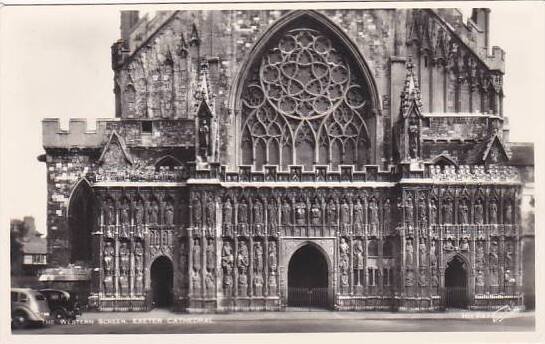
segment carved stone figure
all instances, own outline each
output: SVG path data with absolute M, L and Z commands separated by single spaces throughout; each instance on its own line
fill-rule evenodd
M 268 201 L 267 208 L 267 219 L 269 224 L 274 227 L 277 225 L 278 216 L 278 212 L 275 200 L 272 199 Z
M 408 129 L 409 141 L 409 154 L 411 159 L 416 159 L 418 156 L 418 151 L 419 133 L 419 129 L 416 120 L 412 119 L 410 124 L 409 125 Z
M 115 209 L 112 201 L 107 201 L 106 210 L 105 208 L 104 217 L 104 223 L 108 225 L 115 225 L 116 220 Z
M 291 223 L 291 206 L 286 199 L 284 201 L 281 208 L 281 216 L 282 224 L 285 225 L 290 225 Z
M 135 223 L 138 227 L 139 226 L 144 224 L 144 210 L 142 202 L 140 202 L 140 201 L 136 203 L 134 211 L 135 221 Z
M 143 266 L 144 266 L 143 262 L 144 252 L 141 241 L 136 241 L 135 243 L 134 250 L 134 254 L 135 268 L 138 272 L 139 271 L 143 270 Z
M 128 273 L 126 272 L 121 272 L 118 278 L 118 282 L 119 292 L 120 295 L 125 296 L 129 295 L 130 291 L 129 290 Z
M 311 224 L 314 225 L 320 225 L 322 220 L 321 217 L 321 209 L 319 203 L 316 201 L 314 201 L 311 207 Z
M 214 198 L 211 196 L 209 196 L 206 205 L 206 222 L 208 227 L 212 227 L 215 225 L 216 211 Z
M 506 267 L 513 267 L 514 265 L 513 256 L 514 250 L 513 245 L 511 242 L 507 242 L 506 244 L 505 257 L 505 263 Z
M 341 220 L 340 218 L 342 224 L 349 224 L 350 222 L 350 208 L 345 199 L 344 201 L 344 198 L 341 204 L 340 211 Z
M 507 224 L 512 224 L 513 220 L 513 218 L 512 213 L 513 213 L 512 209 L 513 209 L 512 205 L 510 201 L 507 201 L 504 208 L 504 223 Z
M 410 287 L 413 286 L 414 286 L 415 280 L 414 272 L 411 270 L 407 270 L 406 272 L 405 281 L 405 285 Z
M 223 243 L 222 256 L 222 266 L 224 269 L 224 273 L 229 273 L 232 271 L 234 260 L 234 256 L 233 256 L 231 244 L 229 242 L 225 242 Z
M 451 224 L 452 222 L 452 206 L 451 201 L 452 200 L 448 199 L 444 201 L 442 206 L 443 210 L 443 223 L 446 224 Z
M 203 159 L 206 160 L 207 155 L 209 154 L 210 136 L 210 128 L 206 119 L 202 119 L 199 124 L 199 144 L 200 154 Z
M 214 293 L 215 289 L 215 283 L 214 276 L 211 272 L 207 272 L 205 278 L 205 286 L 208 294 L 210 295 Z
M 110 275 L 113 274 L 115 249 L 110 241 L 106 241 L 105 244 L 103 251 L 104 270 L 106 275 Z
M 409 266 L 413 265 L 414 249 L 413 243 L 412 239 L 407 239 L 406 244 L 406 265 Z
M 468 224 L 469 222 L 469 209 L 465 200 L 462 200 L 459 205 L 459 220 L 460 224 Z
M 461 243 L 460 250 L 463 251 L 469 251 L 470 249 L 470 247 L 469 242 L 467 238 L 463 238 Z
M 483 224 L 483 218 L 484 220 L 483 212 L 483 208 L 482 201 L 479 199 L 478 199 L 474 207 L 474 219 L 476 224 Z
M 335 202 L 331 199 L 328 204 L 327 209 L 327 215 L 329 224 L 334 225 L 338 224 L 337 223 L 337 208 Z
M 273 272 L 272 271 L 269 275 L 268 281 L 269 291 L 269 295 L 276 295 L 277 293 L 277 287 L 276 274 Z
M 496 201 L 491 201 L 489 208 L 490 213 L 489 214 L 490 224 L 496 224 L 498 223 L 497 212 L 497 205 Z
M 238 282 L 239 290 L 239 296 L 245 297 L 247 294 L 248 285 L 247 276 L 246 272 L 243 271 L 243 272 L 239 274 Z
M 354 246 L 355 266 L 356 269 L 360 270 L 364 268 L 364 251 L 363 247 L 362 240 L 356 240 Z
M 269 242 L 268 253 L 268 262 L 269 270 L 272 272 L 276 271 L 277 267 L 277 258 L 276 243 L 275 241 L 271 241 Z
M 150 211 L 151 211 L 150 218 L 150 223 L 153 224 L 159 224 L 159 220 L 158 222 L 159 216 L 159 205 L 156 203 L 158 202 L 153 202 Z
M 414 214 L 413 201 L 411 197 L 409 196 L 406 201 L 405 207 L 406 217 L 406 224 L 410 226 L 412 226 L 414 223 Z
M 196 226 L 200 226 L 202 223 L 202 212 L 201 203 L 198 199 L 194 199 L 192 205 L 193 221 L 193 225 Z
M 419 200 L 418 209 L 419 222 L 424 226 L 426 225 L 427 221 L 427 214 L 426 203 L 424 195 L 421 195 Z
M 262 246 L 260 242 L 256 242 L 254 245 L 254 256 L 255 254 L 254 265 L 255 271 L 259 272 L 263 271 L 263 250 Z
M 247 224 L 248 222 L 248 206 L 245 199 L 242 199 L 241 203 L 238 206 L 238 223 L 243 224 Z
M 359 198 L 357 198 L 355 203 L 353 207 L 354 207 L 354 221 L 353 223 L 357 228 L 361 228 L 365 221 L 364 220 L 364 216 L 363 207 Z
M 239 251 L 237 257 L 237 267 L 243 271 L 247 268 L 249 264 L 249 260 L 248 249 L 247 245 L 244 241 L 240 241 L 242 242 L 239 242 Z
M 476 263 L 481 266 L 484 264 L 484 245 L 482 241 L 478 241 L 476 245 Z
M 438 287 L 439 285 L 439 281 L 436 269 L 432 269 L 431 272 L 431 283 L 432 287 Z
M 223 224 L 227 225 L 231 225 L 232 223 L 232 207 L 231 200 L 228 198 L 223 206 Z
M 421 269 L 419 272 L 419 280 L 418 282 L 419 286 L 423 286 L 422 287 L 427 285 L 426 271 L 425 269 Z
M 259 272 L 254 275 L 254 280 L 253 284 L 254 290 L 254 295 L 257 296 L 262 296 L 263 292 L 263 283 L 264 283 L 262 274 L 263 273 Z
M 262 224 L 264 223 L 263 212 L 263 208 L 262 203 L 258 200 L 256 199 L 253 204 L 254 222 L 256 224 Z
M 376 200 L 373 198 L 372 198 L 369 203 L 370 219 L 370 224 L 373 225 L 377 225 L 379 222 L 378 209 Z
M 199 272 L 201 268 L 201 249 L 199 239 L 195 239 L 192 251 L 193 267 L 193 269 L 197 272 Z
M 172 204 L 168 203 L 165 210 L 165 216 L 164 223 L 169 226 L 172 226 L 174 223 L 174 210 Z
M 109 296 L 113 295 L 114 293 L 114 280 L 112 275 L 105 275 L 104 280 L 103 286 L 104 288 L 104 293 Z
M 445 243 L 444 250 L 449 251 L 450 251 L 454 250 L 453 240 L 449 238 L 450 239 L 447 239 Z
M 211 272 L 215 270 L 216 263 L 215 260 L 215 247 L 213 239 L 208 239 L 207 241 L 206 254 L 206 266 L 208 271 Z
M 137 271 L 135 277 L 134 293 L 137 295 L 141 295 L 143 294 L 144 286 L 144 279 L 143 272 L 141 271 Z
M 430 254 L 429 259 L 430 257 L 430 262 L 431 266 L 436 266 L 437 263 L 436 248 L 435 240 L 431 240 L 430 245 Z
M 199 293 L 200 293 L 202 287 L 201 284 L 201 277 L 200 272 L 192 272 L 192 285 L 194 293 L 198 294 Z
M 393 228 L 389 228 L 392 220 L 391 209 L 391 204 L 390 199 L 386 199 L 383 206 L 383 213 L 384 223 L 384 227 L 390 230 L 394 229 Z
M 437 208 L 436 201 L 432 199 L 430 202 L 429 206 L 430 208 L 430 224 L 436 224 L 437 222 Z
M 480 287 L 484 287 L 485 283 L 483 271 L 479 269 L 476 274 L 475 281 L 476 286 Z
M 120 214 L 120 221 L 122 226 L 126 226 L 130 225 L 129 204 L 125 204 L 121 207 Z
M 419 262 L 421 266 L 426 265 L 427 261 L 426 256 L 427 248 L 424 239 L 421 239 L 419 243 Z
M 301 201 L 296 204 L 295 215 L 297 225 L 304 225 L 306 222 L 306 207 L 305 203 Z

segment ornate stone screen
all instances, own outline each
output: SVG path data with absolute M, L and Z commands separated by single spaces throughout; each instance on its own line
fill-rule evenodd
M 260 58 L 255 59 L 242 91 L 242 109 L 241 132 L 242 164 L 253 165 L 259 170 L 265 164 L 276 164 L 285 169 L 291 164 L 304 165 L 305 170 L 311 170 L 314 164 L 329 165 L 334 169 L 340 164 L 352 164 L 360 166 L 368 161 L 370 144 L 366 119 L 369 112 L 369 92 L 358 70 L 351 66 L 351 57 L 341 45 L 335 43 L 340 40 L 308 27 L 288 30 L 272 39 Z

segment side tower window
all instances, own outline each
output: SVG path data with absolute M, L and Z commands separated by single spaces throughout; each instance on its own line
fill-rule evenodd
M 291 164 L 303 165 L 306 170 L 312 170 L 314 164 L 327 165 L 335 169 L 341 164 L 350 164 L 358 167 L 371 162 L 375 122 L 369 84 L 362 70 L 361 63 L 350 49 L 345 46 L 343 39 L 328 26 L 310 15 L 303 15 L 293 19 L 276 31 L 253 58 L 242 85 L 240 104 L 241 113 L 240 128 L 241 164 L 252 165 L 259 171 L 266 164 L 278 165 L 284 170 Z
M 69 232 L 69 239 L 71 250 L 71 262 L 90 263 L 92 257 L 91 252 L 92 232 L 96 230 L 96 219 L 97 219 L 95 198 L 92 189 L 86 180 L 82 179 L 75 187 L 71 195 L 68 214 Z

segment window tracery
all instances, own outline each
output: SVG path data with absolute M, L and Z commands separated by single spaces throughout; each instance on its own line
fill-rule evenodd
M 353 164 L 362 165 L 367 162 L 368 150 L 370 145 L 366 120 L 368 111 L 369 92 L 358 71 L 350 66 L 343 49 L 334 45 L 335 40 L 317 30 L 309 28 L 298 28 L 284 32 L 250 69 L 250 75 L 243 88 L 241 134 L 242 164 L 253 165 L 260 171 L 264 164 L 278 164 L 285 170 L 289 164 L 303 165 L 306 170 L 311 170 L 313 164 L 326 164 L 334 168 L 341 164 Z

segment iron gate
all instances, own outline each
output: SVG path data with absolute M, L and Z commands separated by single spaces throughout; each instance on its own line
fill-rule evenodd
M 311 307 L 328 308 L 328 288 L 322 287 L 311 288 L 293 287 L 288 287 L 288 305 L 292 307 L 306 307 L 313 308 Z
M 443 301 L 443 306 L 446 308 L 467 308 L 469 302 L 468 289 L 465 287 L 447 287 L 443 289 L 442 297 Z

